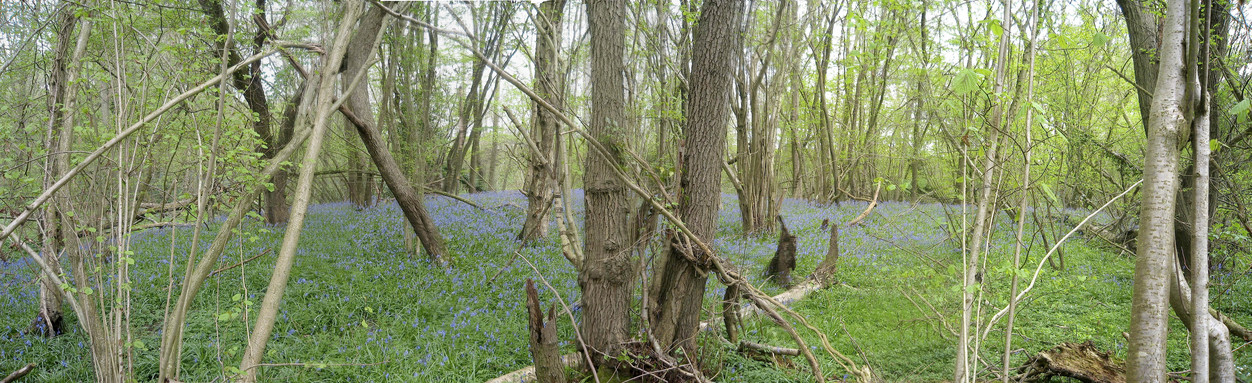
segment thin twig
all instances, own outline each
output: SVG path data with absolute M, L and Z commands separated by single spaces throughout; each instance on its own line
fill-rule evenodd
M 245 260 L 230 266 L 225 267 L 212 271 L 208 276 L 212 277 L 219 273 L 233 269 L 239 267 L 260 257 L 270 253 L 272 250 L 272 248 L 267 248 L 262 252 L 256 255 Z

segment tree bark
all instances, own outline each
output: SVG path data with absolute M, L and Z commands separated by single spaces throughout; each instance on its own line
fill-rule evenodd
M 630 244 L 629 221 L 630 210 L 627 187 L 613 176 L 613 168 L 623 166 L 625 162 L 625 134 L 630 131 L 625 117 L 624 80 L 625 2 L 610 0 L 591 0 L 587 4 L 591 49 L 591 95 L 592 115 L 588 132 L 611 151 L 609 158 L 588 154 L 584 176 L 586 223 L 585 260 L 579 275 L 579 284 L 583 293 L 582 302 L 584 312 L 582 334 L 596 361 L 606 354 L 612 355 L 628 337 L 631 282 L 635 273 L 629 257 Z
M 703 6 L 695 34 L 693 55 L 687 104 L 687 125 L 683 131 L 683 146 L 688 149 L 682 153 L 678 213 L 689 229 L 704 242 L 711 243 L 716 233 L 717 212 L 720 206 L 720 176 L 725 147 L 725 128 L 729 118 L 728 102 L 731 88 L 734 55 L 739 52 L 742 41 L 738 35 L 739 27 L 745 11 L 743 0 L 706 1 Z M 706 259 L 713 254 L 701 254 L 690 248 L 671 241 L 664 267 L 654 278 L 661 278 L 660 288 L 656 290 L 649 316 L 653 334 L 663 347 L 671 351 L 677 346 L 694 353 L 707 277 L 703 273 L 707 265 L 693 262 L 686 257 L 691 256 L 697 260 Z
M 1165 362 L 1170 274 L 1172 270 L 1174 251 L 1175 194 L 1178 189 L 1178 171 L 1179 139 L 1186 121 L 1183 111 L 1185 84 L 1184 76 L 1183 43 L 1187 26 L 1188 9 L 1186 0 L 1170 0 L 1167 6 L 1165 29 L 1159 53 L 1160 64 L 1157 81 L 1153 93 L 1148 125 L 1148 140 L 1145 152 L 1144 181 L 1137 251 L 1127 367 L 1129 382 L 1165 382 L 1167 370 Z
M 555 117 L 534 102 L 534 119 L 532 133 L 540 153 L 533 153 L 530 160 L 530 167 L 525 192 L 528 202 L 526 219 L 518 236 L 520 240 L 531 241 L 546 236 L 558 175 L 558 169 L 556 165 L 556 152 L 559 124 Z M 536 92 L 550 104 L 560 109 L 564 103 L 564 87 L 558 60 L 558 52 L 562 38 L 561 29 L 565 0 L 552 0 L 540 5 L 536 20 L 535 64 Z
M 558 345 L 559 339 L 557 335 L 557 322 L 555 314 L 555 303 L 549 308 L 546 321 L 538 297 L 538 293 L 533 281 L 528 279 L 525 287 L 527 300 L 529 344 L 535 368 L 535 377 L 539 383 L 565 383 L 565 367 L 562 361 Z
M 80 19 L 75 15 L 76 9 L 66 6 L 57 15 L 57 36 L 54 61 L 49 76 L 49 113 L 48 126 L 45 138 L 47 158 L 43 183 L 45 189 L 51 188 L 55 181 L 69 170 L 69 152 L 73 141 L 74 80 L 76 76 L 75 64 L 82 53 L 82 48 L 75 49 L 73 34 Z M 39 311 L 32 323 L 32 330 L 44 336 L 51 337 L 64 333 L 62 306 L 62 289 L 49 278 L 40 277 L 40 300 Z M 65 192 L 45 207 L 41 224 L 44 238 L 42 252 L 44 259 L 53 270 L 60 271 L 60 253 L 65 247 L 65 233 L 62 229 L 62 211 L 66 209 Z M 83 20 L 83 27 L 80 34 L 83 45 L 90 30 L 90 20 Z M 68 235 L 76 235 L 71 231 Z
M 231 78 L 231 85 L 243 94 L 245 101 L 253 115 L 252 126 L 259 142 L 256 152 L 260 154 L 263 161 L 272 158 L 282 145 L 276 142 L 271 129 L 272 119 L 263 83 L 261 61 L 251 63 L 247 70 L 235 72 Z M 200 0 L 199 4 L 211 28 L 220 38 L 216 44 L 218 50 L 227 48 L 224 38 L 229 38 L 229 30 L 222 2 L 218 0 Z M 277 224 L 287 221 L 287 205 L 284 190 L 276 186 L 273 191 L 262 192 L 265 203 L 265 219 L 268 224 Z M 253 39 L 256 52 L 260 52 L 269 34 L 268 30 L 258 27 Z M 238 49 L 231 44 L 227 57 L 229 65 L 235 65 L 241 57 Z M 265 20 L 265 0 L 256 0 L 255 17 Z M 285 175 L 281 181 L 285 182 Z M 280 180 L 276 178 L 275 183 Z
M 256 370 L 263 357 L 266 345 L 271 336 L 285 288 L 290 277 L 297 246 L 310 200 L 314 172 L 324 139 L 331 110 L 335 82 L 331 73 L 342 64 L 350 37 L 364 5 L 359 1 L 345 0 L 343 4 L 343 15 L 336 32 L 334 41 L 323 58 L 321 81 L 311 81 L 310 84 L 318 84 L 316 104 L 309 112 L 315 113 L 313 131 L 302 163 L 290 219 L 275 263 L 274 270 L 257 314 L 256 321 L 238 368 L 244 373 L 236 379 L 244 383 L 256 382 Z
M 1010 28 L 1005 27 L 1000 37 L 995 74 L 995 82 L 993 94 L 997 95 L 992 113 L 990 131 L 982 175 L 980 197 L 970 239 L 967 246 L 968 258 L 963 276 L 962 290 L 963 294 L 962 311 L 962 320 L 955 369 L 955 382 L 977 381 L 976 375 L 970 372 L 976 370 L 977 358 L 970 359 L 971 337 L 976 336 L 976 331 L 971 331 L 973 313 L 977 310 L 976 293 L 983 285 L 982 256 L 984 237 L 989 236 L 991 218 L 995 209 L 993 202 L 996 191 L 994 182 L 999 160 L 999 148 L 1008 102 L 1001 95 L 1005 93 L 1005 80 L 1009 58 L 1009 48 Z M 1010 10 L 1011 0 L 1003 0 L 1003 13 L 1001 21 L 1006 24 L 1011 20 Z M 976 345 L 973 351 L 977 351 Z
M 1127 25 L 1135 78 L 1135 83 L 1138 84 L 1137 94 L 1141 119 L 1146 133 L 1148 126 L 1148 118 L 1150 111 L 1153 90 L 1157 82 L 1157 68 L 1159 64 L 1158 49 L 1160 21 L 1142 0 L 1117 0 Z
M 387 186 L 394 196 L 404 215 L 432 262 L 445 266 L 450 265 L 451 261 L 446 252 L 444 242 L 437 227 L 427 213 L 423 201 L 423 195 L 408 180 L 403 171 L 388 149 L 385 141 L 377 128 L 345 105 L 339 109 L 356 129 L 363 142 L 372 161 L 381 174 Z

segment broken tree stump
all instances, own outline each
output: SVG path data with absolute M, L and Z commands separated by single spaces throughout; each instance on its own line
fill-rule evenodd
M 555 304 L 551 305 L 548 311 L 546 324 L 533 280 L 528 279 L 526 285 L 529 337 L 529 343 L 535 367 L 535 376 L 538 382 L 545 383 L 565 383 L 565 365 L 559 352 L 556 328 Z
M 1126 383 L 1125 368 L 1122 362 L 1113 360 L 1110 352 L 1102 352 L 1096 348 L 1090 340 L 1083 343 L 1063 343 L 1049 350 L 1043 351 L 1028 359 L 1018 370 L 1022 382 L 1049 382 L 1054 377 L 1066 377 L 1087 383 Z
M 797 248 L 796 241 L 796 237 L 789 232 L 782 217 L 778 215 L 777 219 L 780 225 L 780 234 L 777 249 L 775 254 L 768 265 L 764 275 L 767 279 L 772 280 L 781 286 L 790 288 L 791 284 L 790 274 L 794 269 L 796 265 L 796 254 Z

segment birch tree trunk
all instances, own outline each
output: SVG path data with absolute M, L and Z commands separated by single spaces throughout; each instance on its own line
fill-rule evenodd
M 1183 109 L 1185 87 L 1183 48 L 1189 11 L 1185 0 L 1169 0 L 1167 7 L 1164 32 L 1159 52 L 1160 64 L 1149 115 L 1147 142 L 1145 150 L 1144 180 L 1136 261 L 1129 345 L 1127 356 L 1127 376 L 1129 382 L 1161 382 L 1166 380 L 1166 347 L 1170 274 L 1173 270 L 1175 197 L 1178 187 L 1178 170 L 1179 140 L 1186 122 Z

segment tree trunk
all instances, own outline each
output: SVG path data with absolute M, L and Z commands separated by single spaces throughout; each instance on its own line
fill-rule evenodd
M 582 334 L 596 361 L 605 354 L 612 355 L 628 337 L 631 282 L 635 273 L 629 257 L 630 244 L 629 221 L 630 208 L 626 186 L 612 175 L 613 169 L 624 165 L 625 134 L 630 131 L 624 111 L 624 77 L 625 3 L 611 0 L 593 0 L 586 3 L 591 39 L 591 93 L 592 116 L 588 130 L 591 135 L 610 150 L 610 158 L 588 154 L 584 176 L 586 224 L 585 260 L 579 275 L 579 284 L 583 293 L 582 302 L 584 311 Z
M 556 152 L 559 125 L 555 116 L 534 102 L 533 127 L 531 135 L 535 140 L 540 153 L 532 153 L 525 194 L 528 202 L 526 219 L 518 236 L 522 241 L 530 241 L 547 236 L 547 229 L 557 181 Z M 563 108 L 564 88 L 558 61 L 558 52 L 562 38 L 561 29 L 565 0 L 546 1 L 540 5 L 536 24 L 535 63 L 536 93 L 556 108 Z
M 987 141 L 989 145 L 984 163 L 977 211 L 967 248 L 969 254 L 963 276 L 962 291 L 963 291 L 962 318 L 955 369 L 955 382 L 976 381 L 977 353 L 972 360 L 969 356 L 971 349 L 971 338 L 977 334 L 971 329 L 973 314 L 977 309 L 976 294 L 983 286 L 982 254 L 984 237 L 989 235 L 990 228 L 989 222 L 995 210 L 993 202 L 996 191 L 994 181 L 999 157 L 998 150 L 1001 143 L 1000 131 L 1004 129 L 1008 101 L 1001 96 L 996 96 L 992 113 Z M 1005 27 L 1000 37 L 998 53 L 995 69 L 995 82 L 993 94 L 1000 95 L 1005 94 L 1005 80 L 1009 58 L 1009 48 L 1010 28 Z M 1003 14 L 1001 20 L 1007 24 L 1011 19 L 1010 10 L 1011 0 L 1003 0 Z M 977 346 L 972 350 L 977 352 Z
M 54 61 L 49 76 L 49 115 L 47 132 L 45 138 L 47 158 L 43 183 L 44 189 L 48 189 L 69 170 L 70 154 L 73 138 L 74 82 L 77 76 L 77 65 L 85 47 L 86 39 L 90 32 L 90 20 L 82 20 L 83 26 L 76 47 L 73 35 L 80 18 L 75 15 L 76 9 L 72 7 L 64 7 L 57 15 L 57 36 Z M 44 234 L 42 253 L 45 260 L 53 270 L 61 271 L 60 263 L 61 251 L 66 248 L 62 211 L 68 211 L 67 194 L 63 192 L 46 206 L 41 224 Z M 39 311 L 32 323 L 32 330 L 44 336 L 51 337 L 64 333 L 62 306 L 62 289 L 49 278 L 43 276 L 40 280 L 40 300 Z
M 359 1 L 343 1 L 343 15 L 334 40 L 323 59 L 321 67 L 322 80 L 309 82 L 318 85 L 315 106 L 308 112 L 315 113 L 313 131 L 302 162 L 290 220 L 285 233 L 265 295 L 258 309 L 256 321 L 238 368 L 244 372 L 237 381 L 248 383 L 256 381 L 257 366 L 262 360 L 266 345 L 271 336 L 285 288 L 290 277 L 297 246 L 310 200 L 314 172 L 327 128 L 334 91 L 333 71 L 341 65 L 351 35 L 364 5 Z
M 687 125 L 684 129 L 683 146 L 688 149 L 682 153 L 678 213 L 690 230 L 703 241 L 711 244 L 716 233 L 717 212 L 720 206 L 720 176 L 725 147 L 725 127 L 730 116 L 726 103 L 730 96 L 734 55 L 741 50 L 742 41 L 738 35 L 739 27 L 745 11 L 743 0 L 705 1 L 696 29 L 693 46 L 702 48 L 693 50 L 689 97 L 687 101 Z M 653 334 L 667 351 L 679 346 L 694 353 L 707 278 L 699 273 L 707 266 L 690 262 L 684 252 L 698 259 L 706 259 L 714 254 L 702 254 L 671 241 L 664 266 L 654 278 L 662 279 L 649 314 Z
M 1127 356 L 1129 382 L 1165 382 L 1167 370 L 1165 362 L 1170 275 L 1173 271 L 1175 198 L 1178 188 L 1178 170 L 1179 140 L 1186 121 L 1183 111 L 1185 84 L 1184 76 L 1183 41 L 1187 29 L 1188 11 L 1187 2 L 1183 0 L 1170 0 L 1167 6 L 1165 28 L 1159 53 L 1160 65 L 1149 116 L 1147 144 L 1145 150 L 1144 180 L 1137 251 L 1129 345 Z
M 1160 21 L 1155 13 L 1147 7 L 1142 0 L 1116 0 L 1126 21 L 1134 69 L 1135 83 L 1139 85 L 1137 91 L 1140 113 L 1145 132 L 1147 129 L 1153 90 L 1156 86 L 1159 61 L 1157 53 L 1159 38 L 1158 33 L 1160 26 Z
M 256 150 L 263 160 L 271 159 L 282 145 L 276 143 L 271 129 L 272 119 L 263 83 L 261 61 L 256 61 L 248 69 L 235 72 L 231 79 L 231 85 L 242 93 L 245 101 L 253 115 L 252 126 L 260 142 Z M 287 218 L 287 206 L 284 190 L 276 186 L 273 191 L 263 191 L 266 223 L 273 224 L 285 222 Z M 230 34 L 223 5 L 220 0 L 199 0 L 201 10 L 208 19 L 208 24 L 217 35 L 224 36 Z M 259 27 L 253 39 L 256 52 L 260 52 L 265 44 L 269 31 Z M 241 59 L 238 49 L 231 45 L 227 56 L 229 65 L 233 65 Z M 265 0 L 257 0 L 254 12 L 261 20 L 265 20 Z M 226 45 L 223 40 L 216 40 L 217 49 L 224 49 Z M 274 183 L 278 183 L 279 179 L 275 178 Z M 281 181 L 285 183 L 285 175 Z

